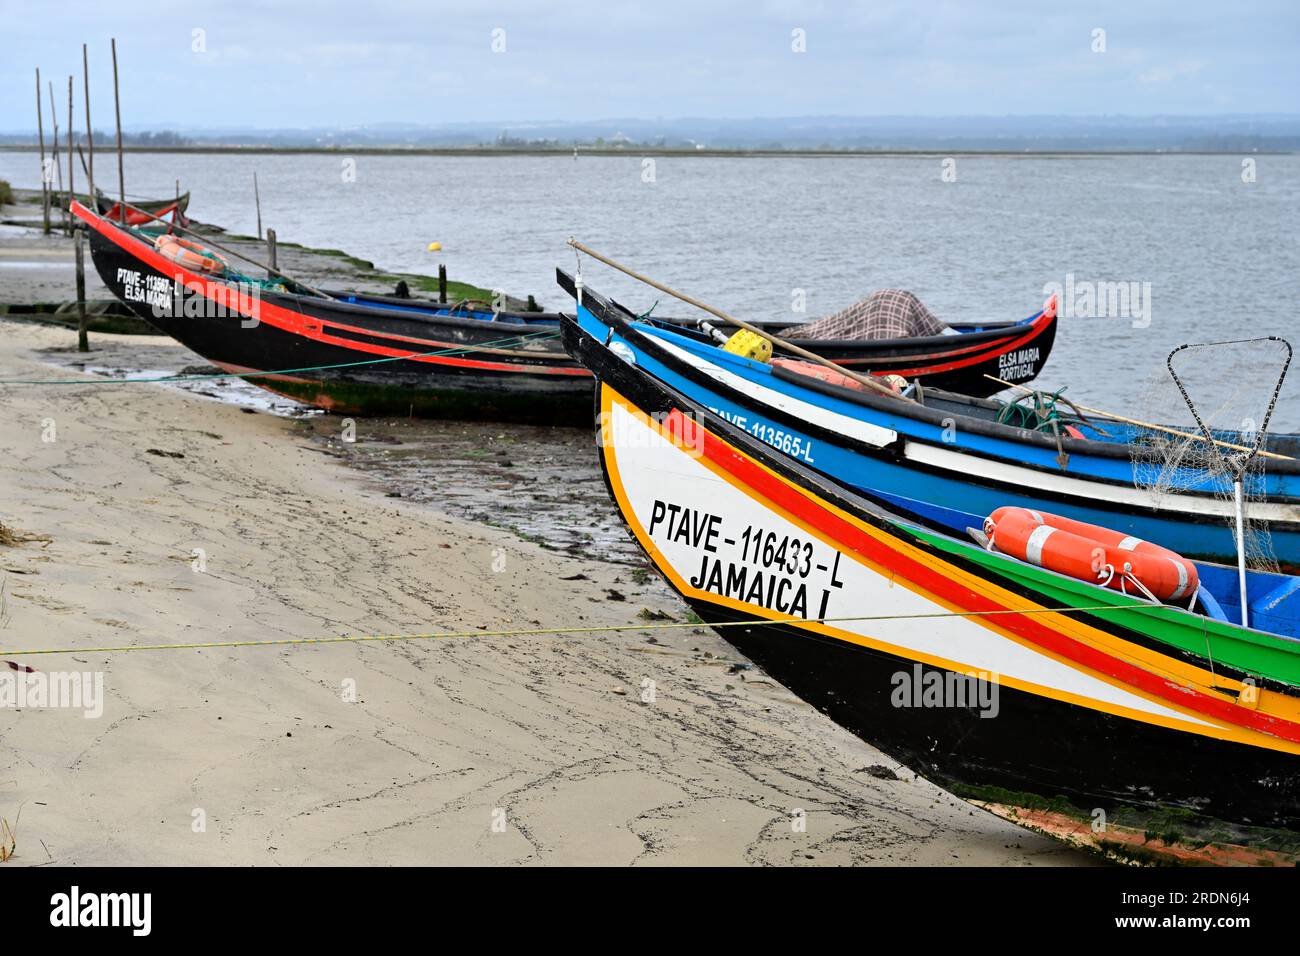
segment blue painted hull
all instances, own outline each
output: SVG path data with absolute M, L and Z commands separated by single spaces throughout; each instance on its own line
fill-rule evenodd
M 624 337 L 582 304 L 576 313 L 580 325 L 600 341 L 621 342 L 615 351 L 633 358 L 637 366 L 764 441 L 848 487 L 959 534 L 982 525 L 983 518 L 1001 506 L 1014 505 L 1047 511 L 1103 526 L 1166 546 L 1191 558 L 1228 563 L 1236 560 L 1235 538 L 1227 521 L 1219 516 L 1158 511 L 1143 505 L 1104 500 L 1133 490 L 1133 466 L 1127 457 L 1071 456 L 1066 471 L 1060 469 L 1055 448 L 1015 440 L 1018 430 L 1005 429 L 1009 437 L 955 433 L 945 438 L 941 425 L 870 408 L 791 383 L 774 375 L 770 367 L 641 323 L 631 327 L 643 336 Z M 897 433 L 900 441 L 912 440 L 964 455 L 964 466 L 958 471 L 929 467 L 903 456 L 896 444 L 881 448 L 865 447 L 828 431 L 767 413 L 762 403 L 730 389 L 681 361 L 680 353 L 690 353 L 763 388 Z M 1063 495 L 1058 489 L 1028 489 L 989 474 L 1005 464 L 1035 468 L 1059 485 L 1062 476 L 1090 483 Z M 1300 523 L 1274 523 L 1270 528 L 1273 550 L 1283 565 L 1300 566 Z M 1297 474 L 1267 474 L 1268 494 L 1289 499 L 1297 485 Z M 642 344 L 647 340 L 674 348 L 678 354 L 652 355 Z M 1207 478 L 1200 487 L 1213 489 L 1213 480 Z

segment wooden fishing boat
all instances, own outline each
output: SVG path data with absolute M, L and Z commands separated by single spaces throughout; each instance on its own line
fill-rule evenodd
M 783 366 L 756 362 L 688 336 L 640 322 L 624 308 L 584 286 L 577 320 L 591 335 L 617 343 L 643 369 L 690 398 L 743 425 L 749 433 L 894 510 L 910 513 L 959 534 L 1003 504 L 1057 513 L 1163 545 L 1188 556 L 1218 562 L 1234 562 L 1233 505 L 1220 486 L 1224 479 L 1185 467 L 1175 476 L 1184 493 L 1162 496 L 1138 485 L 1133 461 L 1135 428 L 1119 422 L 1081 422 L 1057 434 L 999 422 L 1005 403 L 923 387 L 912 401 L 836 385 Z M 1260 478 L 1252 513 L 1267 528 L 1275 557 L 1288 570 L 1300 566 L 1300 435 L 1268 435 L 1265 449 L 1276 454 Z M 573 290 L 572 279 L 561 273 L 561 285 Z
M 141 225 L 153 221 L 153 217 L 167 217 L 178 211 L 183 217 L 187 211 L 190 200 L 190 192 L 186 191 L 177 197 L 168 199 L 142 199 L 128 201 L 125 221 L 129 225 Z M 111 198 L 97 188 L 95 194 L 95 209 L 101 215 L 113 220 L 120 220 L 118 200 Z
M 581 420 L 590 402 L 591 376 L 559 349 L 556 314 L 493 312 L 486 307 L 357 296 L 335 298 L 312 294 L 283 282 L 260 281 L 232 272 L 218 256 L 195 243 L 168 240 L 163 247 L 145 232 L 124 228 L 76 203 L 72 211 L 89 225 L 91 254 L 100 278 L 134 313 L 224 370 L 248 375 L 259 386 L 314 406 L 346 414 L 422 416 L 566 424 Z
M 991 395 L 1005 387 L 987 378 L 989 374 L 1018 385 L 1036 379 L 1049 358 L 1056 334 L 1057 312 L 1053 301 L 1046 308 L 1017 321 L 956 322 L 948 323 L 955 334 L 876 340 L 855 339 L 803 341 L 797 343 L 846 368 L 879 376 L 896 375 L 920 381 L 925 387 L 943 389 L 979 397 Z M 557 282 L 571 295 L 575 295 L 574 277 L 557 268 Z M 757 320 L 753 324 L 773 331 L 789 326 L 789 321 Z M 708 336 L 687 332 L 700 343 L 712 343 Z M 647 323 L 671 327 L 675 323 Z
M 1295 578 L 1281 584 L 1267 629 L 1245 628 L 1186 609 L 1153 603 L 1027 563 L 910 518 L 897 515 L 768 445 L 650 374 L 627 350 L 565 320 L 564 347 L 595 374 L 599 457 L 610 492 L 632 534 L 654 566 L 704 621 L 788 688 L 879 749 L 957 794 L 1026 824 L 1128 859 L 1163 857 L 1199 862 L 1296 863 L 1300 840 L 1300 649 Z
M 393 414 L 513 420 L 561 424 L 582 422 L 591 388 L 590 375 L 556 348 L 559 317 L 552 313 L 495 311 L 482 304 L 447 304 L 364 294 L 318 295 L 284 282 L 269 282 L 241 275 L 198 243 L 159 238 L 74 204 L 74 212 L 89 225 L 92 256 L 103 282 L 138 315 L 225 370 L 257 374 L 254 383 L 317 407 L 352 414 Z M 978 331 L 940 338 L 975 342 L 990 354 L 1031 337 L 1041 361 L 1054 333 L 1054 319 L 1040 316 L 992 339 Z M 845 362 L 894 350 L 910 354 L 913 364 L 929 354 L 927 344 L 916 350 L 898 343 L 865 342 L 839 349 Z M 934 353 L 936 375 L 949 374 L 950 353 Z M 702 342 L 709 341 L 704 331 L 661 321 Z M 1030 377 L 1039 365 L 1023 364 L 1023 374 Z

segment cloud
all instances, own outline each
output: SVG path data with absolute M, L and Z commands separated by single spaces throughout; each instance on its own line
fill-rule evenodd
M 706 116 L 712 118 L 806 115 L 894 115 L 1109 114 L 1210 112 L 1225 99 L 1260 112 L 1300 112 L 1300 6 L 1293 0 L 1261 0 L 1248 15 L 1226 15 L 1215 0 L 1092 0 L 1085 11 L 1022 0 L 977 5 L 949 0 L 870 0 L 836 3 L 795 0 L 659 0 L 653 5 L 615 0 L 484 0 L 471 4 L 431 4 L 423 0 L 287 0 L 273 4 L 239 0 L 201 7 L 175 0 L 105 4 L 100 0 L 66 0 L 57 8 L 31 0 L 0 0 L 7 55 L 0 60 L 0 131 L 32 128 L 31 67 L 56 80 L 80 74 L 80 41 L 90 43 L 92 94 L 98 103 L 112 101 L 107 38 L 118 37 L 124 116 L 131 126 L 160 124 L 175 117 L 176 91 L 159 84 L 160 75 L 191 77 L 188 115 L 193 126 L 221 125 L 235 115 L 255 126 L 343 125 L 388 122 L 585 119 L 619 116 Z M 194 29 L 206 30 L 207 62 L 190 51 Z M 1107 29 L 1108 53 L 1090 53 L 1091 30 Z M 792 52 L 790 32 L 796 27 L 807 31 L 807 52 Z M 507 30 L 507 53 L 492 53 L 491 31 Z M 427 77 L 457 77 L 430 90 Z

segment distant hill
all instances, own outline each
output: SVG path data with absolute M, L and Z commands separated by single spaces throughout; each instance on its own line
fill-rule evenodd
M 845 117 L 837 116 L 737 119 L 676 118 L 668 119 L 614 118 L 596 121 L 484 122 L 435 125 L 392 123 L 348 127 L 262 130 L 258 129 L 172 126 L 162 130 L 130 129 L 123 138 L 129 145 L 145 147 L 256 146 L 290 148 L 450 148 L 454 147 L 557 148 L 574 147 L 691 149 L 973 151 L 1300 151 L 1300 114 L 1165 116 Z M 0 143 L 15 145 L 34 142 L 34 130 L 0 134 Z M 96 131 L 96 143 L 111 143 L 110 135 Z

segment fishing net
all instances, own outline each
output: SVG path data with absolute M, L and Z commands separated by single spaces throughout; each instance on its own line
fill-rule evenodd
M 1213 497 L 1213 515 L 1237 532 L 1237 483 L 1240 479 L 1243 509 L 1241 535 L 1246 567 L 1276 572 L 1278 566 L 1266 523 L 1254 516 L 1252 506 L 1265 499 L 1267 465 L 1277 459 L 1265 448 L 1267 428 L 1292 354 L 1289 344 L 1276 336 L 1246 340 L 1181 346 L 1170 353 L 1164 370 L 1145 385 L 1142 416 L 1164 427 L 1135 425 L 1129 437 L 1135 485 L 1152 493 L 1156 509 L 1172 506 L 1171 496 L 1194 494 Z

